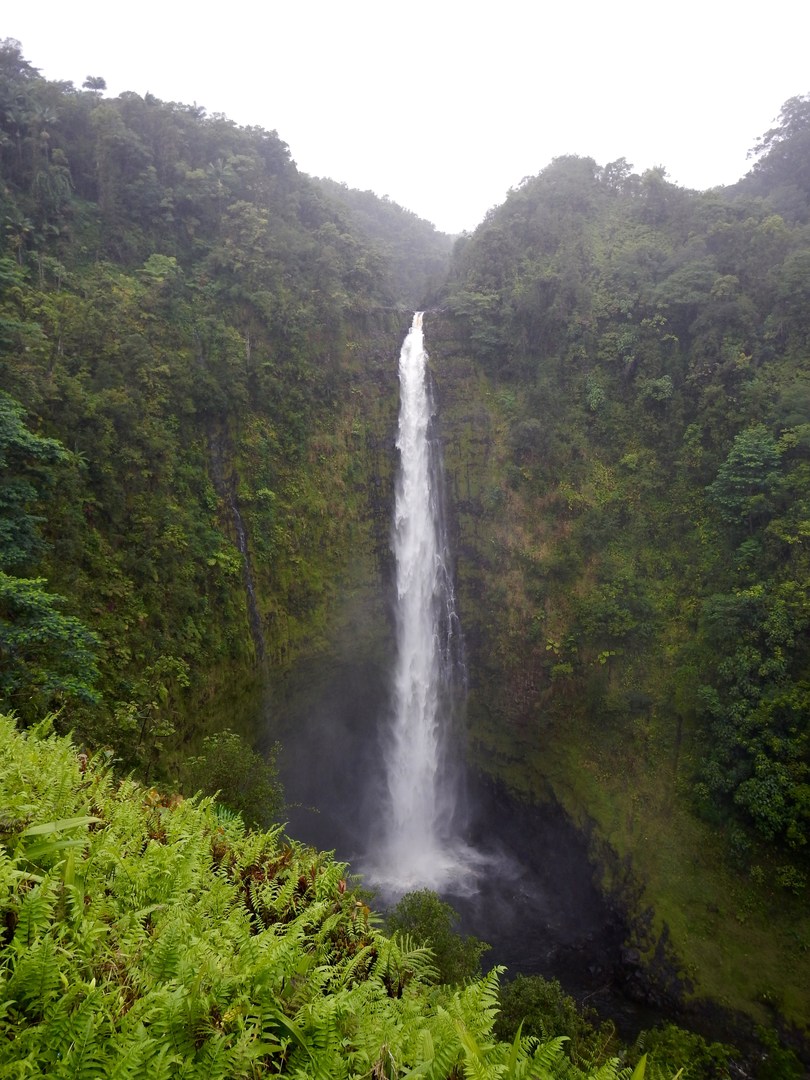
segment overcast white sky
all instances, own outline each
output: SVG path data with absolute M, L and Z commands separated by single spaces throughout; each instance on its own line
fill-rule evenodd
M 48 78 L 71 80 L 79 87 L 88 74 L 106 78 L 109 96 L 128 90 L 201 106 L 237 121 L 279 131 L 301 170 L 386 195 L 449 232 L 474 228 L 509 189 L 563 153 L 590 155 L 601 165 L 623 156 L 639 171 L 663 164 L 674 183 L 700 189 L 735 181 L 750 168 L 745 152 L 772 123 L 786 98 L 810 92 L 810 4 L 803 0 L 773 0 L 755 7 L 742 0 L 688 0 L 659 4 L 649 0 L 554 0 L 504 0 L 487 6 L 453 0 L 413 0 L 407 5 L 375 0 L 266 0 L 259 4 L 141 0 L 133 4 L 104 0 L 18 2 L 5 4 L 0 36 L 19 39 L 26 58 Z

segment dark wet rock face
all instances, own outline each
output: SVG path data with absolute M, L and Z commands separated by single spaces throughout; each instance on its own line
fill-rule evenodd
M 480 877 L 474 895 L 449 895 L 445 898 L 461 913 L 461 931 L 475 935 L 493 946 L 485 956 L 487 966 L 506 965 L 508 978 L 520 974 L 557 978 L 569 995 L 615 1021 L 621 1033 L 629 1035 L 661 1018 L 644 993 L 632 991 L 644 981 L 640 950 L 626 945 L 631 932 L 630 923 L 620 904 L 602 894 L 595 881 L 598 871 L 591 863 L 588 840 L 555 804 L 525 804 L 514 799 L 502 788 L 483 781 L 473 785 L 471 803 L 475 808 L 470 838 L 492 861 Z
M 476 807 L 473 830 L 475 844 L 494 855 L 491 872 L 481 877 L 475 895 L 445 897 L 461 914 L 461 930 L 492 944 L 484 959 L 487 966 L 506 965 L 508 978 L 520 973 L 558 979 L 566 992 L 581 1005 L 595 1009 L 602 1019 L 612 1019 L 624 1040 L 633 1041 L 640 1031 L 666 1023 L 676 1023 L 713 1040 L 734 1044 L 741 1052 L 737 1075 L 746 1077 L 762 1058 L 763 1050 L 752 1018 L 731 1011 L 711 1000 L 690 998 L 695 986 L 681 968 L 666 925 L 657 932 L 652 909 L 642 905 L 642 891 L 629 864 L 619 866 L 614 853 L 576 828 L 556 803 L 528 804 L 515 799 L 504 788 L 483 780 L 473 786 L 471 803 Z M 810 1064 L 810 1046 L 802 1033 L 779 1024 L 773 1019 L 782 1039 L 806 1064 Z M 611 878 L 623 882 L 614 895 L 605 896 L 597 884 L 608 861 L 611 865 Z

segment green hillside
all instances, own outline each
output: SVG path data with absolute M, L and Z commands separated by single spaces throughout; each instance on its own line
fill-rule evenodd
M 205 789 L 261 828 L 281 814 L 276 760 L 323 762 L 356 794 L 371 773 L 392 645 L 390 528 L 397 394 L 395 359 L 414 304 L 423 304 L 446 466 L 460 610 L 469 660 L 468 763 L 527 802 L 557 801 L 590 838 L 601 885 L 634 927 L 625 949 L 638 965 L 638 992 L 666 1013 L 716 1015 L 774 1050 L 776 1035 L 806 1054 L 810 1008 L 809 846 L 810 580 L 810 97 L 793 98 L 759 144 L 756 166 L 736 186 L 698 194 L 672 185 L 661 168 L 637 175 L 628 163 L 562 157 L 509 193 L 473 234 L 455 242 L 391 201 L 300 174 L 279 136 L 190 106 L 46 81 L 8 39 L 0 45 L 0 704 L 28 737 L 2 727 L 8 747 L 0 822 L 5 895 L 0 1017 L 17 1055 L 8 1075 L 108 1075 L 149 1067 L 150 1075 L 312 1075 L 323 1051 L 323 1076 L 575 1076 L 553 1048 L 515 1041 L 513 1055 L 494 1039 L 495 978 L 439 992 L 423 953 L 385 941 L 364 909 L 362 933 L 342 865 L 273 834 L 247 833 L 238 820 L 149 792 Z M 258 929 L 249 878 L 283 906 Z M 764 1058 L 769 1076 L 798 1074 L 788 1055 Z M 47 715 L 58 736 L 42 742 L 32 733 Z M 195 944 L 187 962 L 171 951 L 181 935 Z M 716 1059 L 688 1076 L 728 1076 Z M 248 1005 L 260 984 L 270 1005 Z M 208 901 L 198 883 L 217 879 Z
M 475 761 L 533 799 L 552 793 L 582 825 L 593 822 L 656 912 L 653 932 L 642 923 L 636 945 L 651 959 L 663 941 L 674 947 L 687 986 L 765 1020 L 779 1013 L 802 1025 L 808 1014 L 808 698 L 808 502 L 810 410 L 807 190 L 797 175 L 789 216 L 782 185 L 771 198 L 760 193 L 768 158 L 734 192 L 693 193 L 671 186 L 659 169 L 637 177 L 624 161 L 601 167 L 589 159 L 564 157 L 511 193 L 460 250 L 434 331 L 432 355 L 440 378 L 447 453 L 458 516 L 458 563 L 463 621 L 472 653 L 471 742 Z M 607 862 L 606 886 L 627 889 L 620 863 Z
M 64 722 L 92 745 L 112 742 L 124 766 L 163 772 L 174 748 L 227 721 L 244 724 L 255 713 L 268 666 L 277 671 L 322 650 L 340 597 L 374 578 L 378 548 L 386 546 L 387 510 L 379 490 L 392 465 L 380 431 L 390 430 L 396 390 L 389 359 L 401 333 L 381 258 L 316 184 L 298 173 L 276 133 L 244 128 L 185 106 L 127 93 L 114 100 L 42 80 L 11 41 L 0 52 L 3 255 L 0 264 L 0 332 L 4 478 L 1 498 L 12 520 L 0 535 L 5 618 L 40 626 L 45 607 L 82 624 L 85 644 L 96 641 L 95 662 L 82 653 L 83 669 L 74 687 L 57 677 L 66 629 L 55 625 L 25 640 L 10 627 L 4 642 L 5 703 L 27 721 L 51 707 L 70 704 Z

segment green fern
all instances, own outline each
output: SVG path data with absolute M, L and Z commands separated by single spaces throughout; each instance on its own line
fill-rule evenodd
M 17 923 L 12 942 L 12 946 L 15 952 L 21 952 L 32 945 L 40 937 L 50 929 L 56 905 L 56 889 L 53 881 L 45 881 L 36 885 L 25 895 L 20 903 L 17 915 Z
M 104 1075 L 106 1070 L 104 1048 L 111 1031 L 103 1008 L 103 993 L 94 987 L 75 1009 L 65 1017 L 64 1033 L 56 1047 L 56 1061 L 50 1075 L 61 1080 L 96 1080 Z M 53 1016 L 49 1016 L 50 1027 L 55 1027 Z
M 14 1002 L 28 1019 L 38 1019 L 43 1015 L 50 1001 L 56 998 L 61 986 L 59 959 L 55 942 L 49 938 L 35 940 L 20 954 L 9 980 L 4 989 L 7 1000 Z
M 281 1075 L 309 1080 L 400 1080 L 407 1076 L 436 1080 L 582 1080 L 586 1076 L 564 1058 L 561 1039 L 541 1044 L 519 1035 L 509 1044 L 499 1043 L 492 1030 L 499 999 L 497 970 L 460 988 L 437 986 L 432 955 L 406 937 L 390 938 L 380 932 L 378 919 L 346 888 L 347 868 L 330 857 L 284 839 L 280 829 L 255 834 L 218 813 L 210 800 L 169 803 L 129 781 L 116 784 L 104 762 L 90 762 L 82 774 L 68 739 L 24 737 L 0 717 L 0 804 L 11 808 L 0 826 L 0 913 L 14 934 L 0 949 L 0 1043 L 4 1078 L 53 1077 L 122 1080 L 218 1080 Z M 35 882 L 32 875 L 31 844 L 63 842 L 42 854 Z M 625 1080 L 616 1062 L 610 1062 L 592 1080 Z
M 114 1046 L 115 1058 L 106 1062 L 105 1080 L 142 1080 L 147 1077 L 151 1080 L 174 1080 L 182 1060 L 166 1046 L 157 1044 L 142 1025 L 128 1042 L 120 1041 Z
M 400 997 L 406 985 L 413 979 L 426 984 L 436 983 L 438 977 L 438 970 L 434 962 L 432 951 L 428 947 L 416 945 L 410 935 L 395 935 L 388 939 L 379 934 L 375 943 L 377 956 L 370 973 L 370 977 L 379 980 L 389 997 Z

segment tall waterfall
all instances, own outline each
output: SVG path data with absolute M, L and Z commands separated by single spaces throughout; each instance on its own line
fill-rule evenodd
M 402 347 L 399 364 L 400 406 L 397 446 L 401 457 L 395 495 L 394 550 L 396 562 L 396 615 L 397 649 L 393 688 L 393 712 L 385 753 L 387 800 L 383 822 L 384 836 L 372 876 L 397 892 L 419 887 L 440 888 L 464 876 L 465 851 L 453 834 L 457 795 L 456 771 L 447 754 L 452 740 L 453 713 L 463 682 L 461 643 L 450 569 L 443 509 L 443 482 L 440 453 L 432 432 L 433 405 L 428 381 L 421 312 L 417 312 Z

